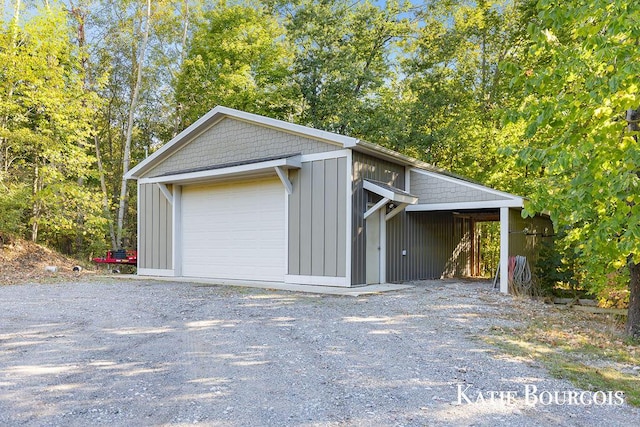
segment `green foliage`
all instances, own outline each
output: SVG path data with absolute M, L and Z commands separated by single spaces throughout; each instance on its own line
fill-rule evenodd
M 403 129 L 395 137 L 394 148 L 444 168 L 495 187 L 518 193 L 527 193 L 526 169 L 516 167 L 514 157 L 499 150 L 505 145 L 512 144 L 520 138 L 522 130 L 518 124 L 502 126 L 500 119 L 503 108 L 516 102 L 518 95 L 509 89 L 509 78 L 499 65 L 506 59 L 516 57 L 521 53 L 520 41 L 523 36 L 517 22 L 520 11 L 515 3 L 508 1 L 444 1 L 435 0 L 427 2 L 418 16 L 423 23 L 415 38 L 407 47 L 409 55 L 402 61 L 405 77 L 404 94 L 398 114 L 407 118 L 402 121 Z
M 540 1 L 537 19 L 528 27 L 532 42 L 526 61 L 510 64 L 517 74 L 514 85 L 523 85 L 526 91 L 518 115 L 526 124 L 526 146 L 519 151 L 519 162 L 538 175 L 527 213 L 549 210 L 556 227 L 569 227 L 564 244 L 575 247 L 581 269 L 590 288 L 596 290 L 606 287 L 609 275 L 624 266 L 630 257 L 640 263 L 640 148 L 636 140 L 636 132 L 627 131 L 626 110 L 638 108 L 640 103 L 637 78 L 640 73 L 640 52 L 637 47 L 640 36 L 640 6 L 635 2 L 582 0 L 570 2 Z
M 205 14 L 203 21 L 196 30 L 189 46 L 188 53 L 177 79 L 175 95 L 184 124 L 189 125 L 218 104 L 260 114 L 266 114 L 285 118 L 292 110 L 292 104 L 296 99 L 295 90 L 287 84 L 288 68 L 291 62 L 291 51 L 284 39 L 284 30 L 275 19 L 260 8 L 242 5 L 227 6 L 224 2 Z
M 382 116 L 380 112 L 385 103 L 380 94 L 385 90 L 386 82 L 393 78 L 392 56 L 397 53 L 398 44 L 408 36 L 412 27 L 408 18 L 401 16 L 408 10 L 409 4 L 388 1 L 383 9 L 368 1 L 351 3 L 338 0 L 321 1 L 303 0 L 284 5 L 287 38 L 295 48 L 295 57 L 292 70 L 292 78 L 302 94 L 300 123 L 313 127 L 364 138 L 377 142 L 377 137 L 385 132 L 384 126 L 389 120 L 378 121 Z
M 81 234 L 89 241 L 104 233 L 90 224 L 100 222 L 101 212 L 91 193 L 81 185 L 93 177 L 93 159 L 85 142 L 88 136 L 93 96 L 84 89 L 84 78 L 80 54 L 69 38 L 70 29 L 63 9 L 51 6 L 38 11 L 22 25 L 12 21 L 1 28 L 0 71 L 0 100 L 0 146 L 4 184 L 8 191 L 2 195 L 1 210 L 4 221 L 0 223 L 1 231 L 24 235 L 28 222 L 33 241 L 37 239 L 39 231 L 46 236 L 64 231 L 70 240 Z M 71 207 L 64 197 L 59 197 L 62 192 L 77 199 L 78 205 Z
M 480 271 L 477 273 L 482 277 L 491 278 L 495 275 L 496 269 L 499 263 L 500 253 L 500 223 L 496 221 L 496 222 L 491 221 L 489 222 L 477 222 L 475 232 L 481 249 L 479 254 L 480 258 Z
M 30 190 L 27 185 L 20 183 L 0 185 L 0 192 L 3 196 L 0 196 L 0 235 L 19 236 L 24 236 L 26 232 L 26 225 L 28 221 L 28 214 L 31 197 Z
M 542 295 L 563 297 L 568 296 L 578 297 L 577 291 L 581 289 L 580 285 L 577 279 L 577 255 L 573 247 L 564 247 L 562 244 L 562 232 L 554 240 L 546 239 L 542 241 L 541 248 L 534 269 L 536 280 L 536 284 Z

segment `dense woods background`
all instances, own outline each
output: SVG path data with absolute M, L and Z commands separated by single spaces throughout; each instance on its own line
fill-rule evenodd
M 531 197 L 527 212 L 549 210 L 559 232 L 552 267 L 552 280 L 576 283 L 597 293 L 622 288 L 631 290 L 631 304 L 640 307 L 640 151 L 637 140 L 640 63 L 640 6 L 632 0 L 478 0 L 376 1 L 315 0 L 211 1 L 197 0 L 85 0 L 49 1 L 5 0 L 2 4 L 2 26 L 0 32 L 0 236 L 19 236 L 42 242 L 65 253 L 85 257 L 110 247 L 135 246 L 135 184 L 124 182 L 122 174 L 217 104 L 358 137 L 399 151 L 505 191 Z M 631 332 L 640 335 L 640 311 L 630 312 Z

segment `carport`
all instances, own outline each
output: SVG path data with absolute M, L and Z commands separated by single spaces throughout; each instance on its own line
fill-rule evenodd
M 509 293 L 509 258 L 518 255 L 527 257 L 529 263 L 532 268 L 542 239 L 553 235 L 552 222 L 546 217 L 521 218 L 524 201 L 522 197 L 492 189 L 459 177 L 438 174 L 418 169 L 412 169 L 410 176 L 411 193 L 419 197 L 418 203 L 406 207 L 407 223 L 409 227 L 408 236 L 428 233 L 432 238 L 431 245 L 423 243 L 419 246 L 433 246 L 435 253 L 435 258 L 446 259 L 446 263 L 435 266 L 441 268 L 440 277 L 474 276 L 474 223 L 480 221 L 497 221 L 500 225 L 500 235 L 498 272 L 500 279 L 499 284 L 500 292 Z M 433 217 L 441 218 L 440 227 L 446 229 L 452 229 L 453 233 L 439 233 L 424 230 L 425 224 L 434 222 Z

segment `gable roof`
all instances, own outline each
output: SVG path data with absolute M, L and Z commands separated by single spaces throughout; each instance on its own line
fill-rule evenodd
M 217 106 L 211 110 L 164 145 L 158 150 L 135 166 L 125 175 L 125 179 L 136 179 L 161 163 L 190 142 L 196 137 L 225 118 L 230 118 L 320 141 L 337 146 L 337 148 L 351 149 L 409 167 L 417 168 L 471 183 L 489 189 L 489 188 L 475 181 L 387 148 L 356 138 L 292 123 L 222 106 Z M 212 165 L 208 168 L 217 167 Z M 508 195 L 514 197 L 518 196 Z
M 358 139 L 287 122 L 237 110 L 222 106 L 217 106 L 188 127 L 151 155 L 142 161 L 128 172 L 125 176 L 126 179 L 133 179 L 137 178 L 164 160 L 190 142 L 195 137 L 225 118 L 231 118 L 314 139 L 336 145 L 341 148 L 356 146 Z
M 417 167 L 439 173 L 463 179 L 467 178 L 457 176 L 445 170 L 401 154 L 387 148 L 355 138 L 267 117 L 222 106 L 217 106 L 211 110 L 164 145 L 158 150 L 135 166 L 125 175 L 125 179 L 135 179 L 151 169 L 190 142 L 195 137 L 227 117 L 318 140 L 336 145 L 341 148 L 349 148 L 399 163 L 404 165 Z

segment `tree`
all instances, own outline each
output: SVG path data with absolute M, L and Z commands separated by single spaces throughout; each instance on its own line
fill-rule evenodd
M 512 143 L 520 134 L 516 125 L 502 126 L 500 118 L 504 108 L 517 101 L 517 90 L 509 89 L 509 76 L 505 76 L 500 66 L 503 61 L 516 57 L 523 49 L 522 43 L 523 35 L 518 22 L 523 12 L 520 3 L 507 0 L 476 1 L 460 0 L 430 0 L 416 14 L 421 23 L 415 38 L 407 43 L 407 57 L 402 60 L 404 80 L 398 122 L 403 122 L 403 129 L 395 138 L 395 148 L 444 168 L 506 190 L 519 193 L 527 193 L 523 170 L 518 170 L 512 157 L 502 154 L 499 149 L 505 144 Z
M 68 252 L 78 250 L 72 246 L 78 245 L 76 235 L 86 235 L 89 239 L 103 231 L 104 224 L 92 192 L 78 183 L 93 179 L 91 149 L 84 144 L 88 135 L 91 111 L 88 107 L 92 98 L 84 89 L 84 75 L 79 52 L 70 40 L 70 28 L 64 11 L 58 7 L 47 5 L 33 14 L 28 14 L 24 23 L 18 22 L 19 2 L 12 23 L 2 27 L 3 48 L 0 48 L 0 91 L 2 95 L 0 105 L 0 144 L 4 162 L 3 173 L 9 194 L 26 195 L 26 188 L 31 189 L 27 198 L 19 203 L 8 201 L 14 215 L 17 209 L 23 209 L 21 217 L 28 218 L 32 241 L 44 240 Z M 68 211 L 84 213 L 84 221 L 69 220 Z
M 526 93 L 519 111 L 511 119 L 526 122 L 526 146 L 519 151 L 521 162 L 539 175 L 531 202 L 526 207 L 527 214 L 549 209 L 556 227 L 568 229 L 565 245 L 576 244 L 578 259 L 591 289 L 595 291 L 609 285 L 606 281 L 620 274 L 626 265 L 626 278 L 630 291 L 629 312 L 625 331 L 631 336 L 640 337 L 640 150 L 634 116 L 627 111 L 637 111 L 640 101 L 639 81 L 640 69 L 640 6 L 637 2 L 622 0 L 578 0 L 570 2 L 540 1 L 538 13 L 529 30 L 532 40 L 527 60 L 511 64 L 509 69 L 525 87 Z
M 388 1 L 383 9 L 368 1 L 358 2 L 302 0 L 290 3 L 282 2 L 279 7 L 283 15 L 288 38 L 295 47 L 295 58 L 292 71 L 292 78 L 302 94 L 301 116 L 298 120 L 304 125 L 365 138 L 369 135 L 375 136 L 379 129 L 372 119 L 376 117 L 383 102 L 379 96 L 391 76 L 394 45 L 410 33 L 411 26 L 409 20 L 402 14 L 408 11 L 409 4 Z
M 147 0 L 144 16 L 144 26 L 141 32 L 142 39 L 138 48 L 134 63 L 135 77 L 132 82 L 131 93 L 124 145 L 124 151 L 122 161 L 122 172 L 118 213 L 116 241 L 119 245 L 122 240 L 125 216 L 125 211 L 127 204 L 127 180 L 125 176 L 129 170 L 131 158 L 131 143 L 135 124 L 134 120 L 139 99 L 142 82 L 142 72 L 145 60 L 146 51 L 149 38 L 151 23 L 151 0 Z
M 228 6 L 223 2 L 205 14 L 203 22 L 197 27 L 188 48 L 188 52 L 176 81 L 175 94 L 183 125 L 189 125 L 216 105 L 222 105 L 251 112 L 283 118 L 290 116 L 296 90 L 286 83 L 292 54 L 284 39 L 284 31 L 275 18 L 262 9 L 243 5 Z
M 126 0 L 112 1 L 96 1 L 89 10 L 87 22 L 89 36 L 100 35 L 96 38 L 87 37 L 90 46 L 89 69 L 93 80 L 101 81 L 96 89 L 102 100 L 95 117 L 92 142 L 98 161 L 98 169 L 102 168 L 104 181 L 102 188 L 104 209 L 109 212 L 111 224 L 115 225 L 111 244 L 114 248 L 121 245 L 131 245 L 135 240 L 135 193 L 131 194 L 131 182 L 126 183 L 123 190 L 123 177 L 131 164 L 141 159 L 163 141 L 170 139 L 175 133 L 176 125 L 175 114 L 176 108 L 171 84 L 179 67 L 179 59 L 182 53 L 182 40 L 188 35 L 188 21 L 199 15 L 201 0 L 165 0 L 149 2 L 133 2 Z

